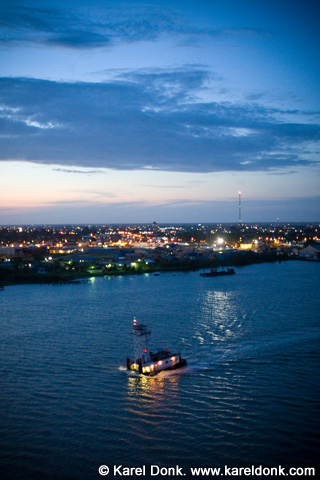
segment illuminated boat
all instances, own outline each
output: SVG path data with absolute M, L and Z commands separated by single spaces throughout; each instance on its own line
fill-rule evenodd
M 134 318 L 132 328 L 133 329 L 132 333 L 134 336 L 134 358 L 132 362 L 129 357 L 127 360 L 127 369 L 132 370 L 144 375 L 148 375 L 152 376 L 157 374 L 162 371 L 179 369 L 187 365 L 187 361 L 180 356 L 180 353 L 172 353 L 165 349 L 154 352 L 149 351 L 148 347 L 148 343 L 151 332 L 145 324 L 138 324 L 136 318 Z

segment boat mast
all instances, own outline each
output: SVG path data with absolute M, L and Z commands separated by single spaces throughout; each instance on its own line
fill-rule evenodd
M 134 340 L 134 362 L 137 362 L 139 359 L 142 363 L 144 357 L 145 359 L 148 354 L 148 341 L 151 334 L 151 330 L 148 330 L 147 325 L 139 324 L 138 325 L 137 320 L 134 316 L 133 323 L 133 327 L 132 325 L 133 330 Z

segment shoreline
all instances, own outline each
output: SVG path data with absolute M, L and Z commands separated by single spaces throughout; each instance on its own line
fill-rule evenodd
M 180 272 L 199 271 L 203 269 L 233 267 L 233 268 L 255 264 L 270 263 L 294 260 L 298 260 L 284 255 L 269 255 L 258 256 L 247 255 L 237 259 L 231 259 L 222 261 L 206 262 L 198 262 L 191 264 L 188 262 L 177 264 L 152 264 L 152 266 L 144 266 L 144 268 L 138 269 L 131 267 L 120 270 L 115 270 L 90 273 L 91 272 L 79 272 L 75 273 L 63 272 L 46 273 L 24 272 L 8 272 L 0 279 L 0 290 L 7 286 L 20 285 L 42 284 L 46 285 L 50 284 L 54 285 L 77 284 L 88 282 L 90 278 L 101 277 L 131 275 L 158 274 L 162 272 Z

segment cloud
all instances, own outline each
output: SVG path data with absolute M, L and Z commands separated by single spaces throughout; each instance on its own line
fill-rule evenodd
M 71 5 L 66 4 L 58 7 L 49 4 L 45 7 L 37 7 L 35 1 L 33 7 L 14 1 L 1 3 L 0 10 L 0 26 L 2 33 L 0 37 L 0 43 L 9 46 L 20 44 L 40 44 L 64 47 L 76 49 L 105 47 L 109 47 L 119 42 L 134 42 L 155 40 L 164 34 L 174 35 L 177 42 L 194 46 L 199 38 L 203 38 L 248 37 L 270 34 L 264 30 L 244 27 L 236 28 L 218 28 L 208 25 L 206 26 L 187 15 L 179 2 L 174 5 L 153 5 L 149 3 L 123 2 L 115 8 L 95 1 L 90 7 L 81 2 Z
M 22 78 L 0 78 L 0 160 L 22 160 L 73 167 L 96 168 L 111 168 L 120 170 L 141 169 L 194 172 L 235 171 L 265 171 L 300 165 L 313 165 L 317 157 L 315 145 L 319 143 L 320 131 L 319 123 L 310 123 L 310 111 L 304 124 L 302 112 L 296 111 L 290 112 L 291 123 L 282 121 L 281 117 L 289 112 L 268 108 L 257 103 L 205 102 L 199 100 L 198 95 L 213 78 L 204 67 L 185 66 L 177 69 L 135 71 L 103 83 L 68 83 Z
M 101 174 L 101 170 L 79 170 L 63 168 L 53 168 L 53 171 L 56 171 L 66 173 L 87 174 L 85 175 L 100 174 Z
M 1 39 L 1 43 L 8 45 L 12 45 L 24 43 L 36 43 L 66 46 L 73 48 L 96 47 L 107 45 L 111 40 L 110 35 L 106 32 L 100 33 L 98 28 L 89 22 L 88 19 L 83 19 L 78 14 L 74 14 L 69 11 L 56 8 L 34 8 L 17 5 L 13 9 L 12 5 L 2 5 L 1 12 L 1 20 L 0 25 L 2 34 Z

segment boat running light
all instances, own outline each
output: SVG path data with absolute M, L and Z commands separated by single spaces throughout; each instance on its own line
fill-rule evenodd
M 158 365 L 162 365 L 162 361 L 160 361 L 162 360 L 158 361 Z
M 173 358 L 172 356 L 171 361 L 174 362 L 176 358 L 174 356 Z

